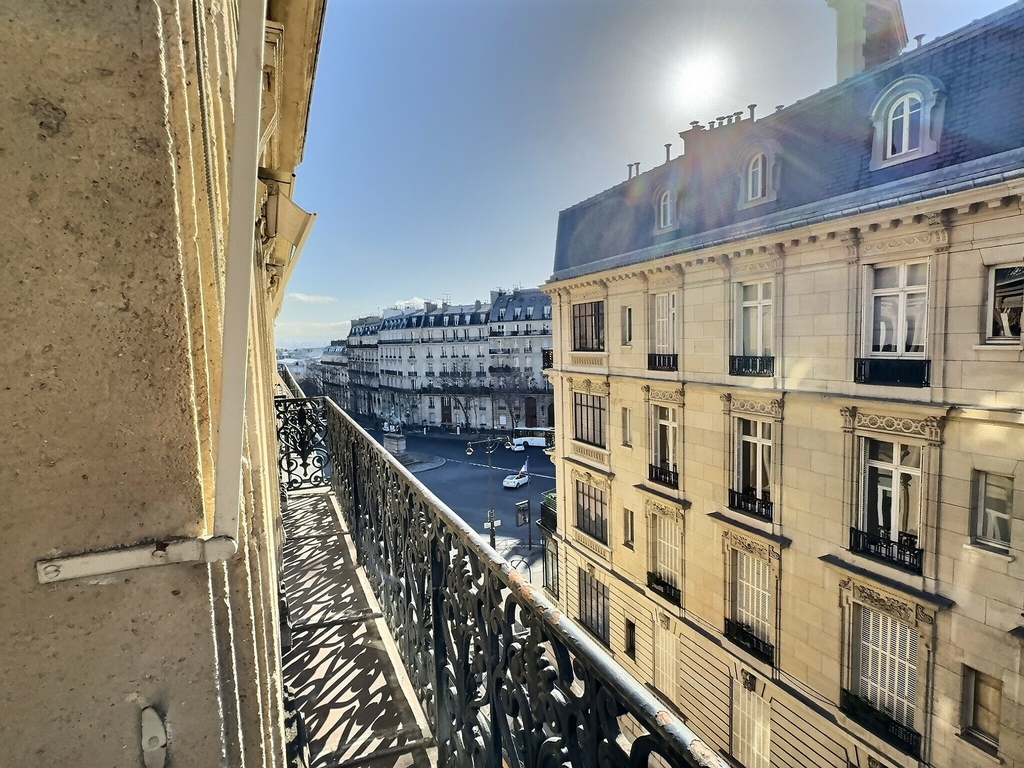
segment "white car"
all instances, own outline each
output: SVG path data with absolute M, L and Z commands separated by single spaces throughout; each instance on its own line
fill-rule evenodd
M 513 474 L 505 477 L 503 481 L 503 487 L 512 489 L 520 487 L 528 483 L 529 481 L 529 474 Z

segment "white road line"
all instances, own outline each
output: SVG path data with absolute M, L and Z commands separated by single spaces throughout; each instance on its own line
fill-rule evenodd
M 488 469 L 496 470 L 507 473 L 519 471 L 515 469 L 489 466 L 487 464 L 483 464 L 455 459 L 447 459 L 448 462 L 464 464 L 466 465 Z M 555 480 L 555 477 L 532 472 L 527 474 L 529 474 L 536 477 Z

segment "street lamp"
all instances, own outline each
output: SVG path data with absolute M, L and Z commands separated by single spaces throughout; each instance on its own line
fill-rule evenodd
M 510 449 L 512 444 L 507 437 L 503 438 L 492 436 L 479 440 L 466 442 L 466 455 L 472 455 L 474 451 L 473 446 L 477 445 L 482 447 L 487 457 L 488 470 L 488 500 L 489 508 L 487 514 L 487 527 L 490 533 L 490 545 L 492 549 L 496 549 L 495 538 L 495 531 L 496 523 L 494 519 L 493 499 L 492 456 L 493 452 L 500 446 Z

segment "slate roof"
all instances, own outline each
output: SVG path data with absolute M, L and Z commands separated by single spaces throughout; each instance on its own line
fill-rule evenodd
M 551 305 L 550 296 L 535 288 L 515 290 L 511 293 L 499 295 L 494 301 L 490 311 L 489 322 L 531 321 L 549 319 L 543 316 L 543 307 Z M 533 307 L 533 317 L 527 317 L 527 307 Z M 522 309 L 519 318 L 514 317 L 516 308 Z M 502 308 L 505 310 L 504 320 L 500 320 Z
M 672 254 L 936 196 L 1024 175 L 1024 5 L 1024 0 L 765 117 L 687 134 L 686 154 L 560 212 L 552 280 L 563 279 Z M 911 73 L 939 79 L 946 93 L 944 123 L 937 153 L 875 171 L 869 169 L 874 131 L 868 114 L 876 98 L 891 83 Z M 744 147 L 757 140 L 775 141 L 781 149 L 777 200 L 737 211 L 741 182 L 736 160 Z M 680 191 L 676 229 L 655 234 L 655 198 L 666 186 Z

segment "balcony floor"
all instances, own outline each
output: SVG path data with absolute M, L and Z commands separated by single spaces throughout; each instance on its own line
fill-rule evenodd
M 290 493 L 283 515 L 285 533 L 283 581 L 291 622 L 292 646 L 283 656 L 285 682 L 290 685 L 308 731 L 313 768 L 329 768 L 352 765 L 394 768 L 436 765 L 436 750 L 424 717 L 414 697 L 395 648 L 365 577 L 356 564 L 351 538 L 341 525 L 334 497 L 325 489 Z

